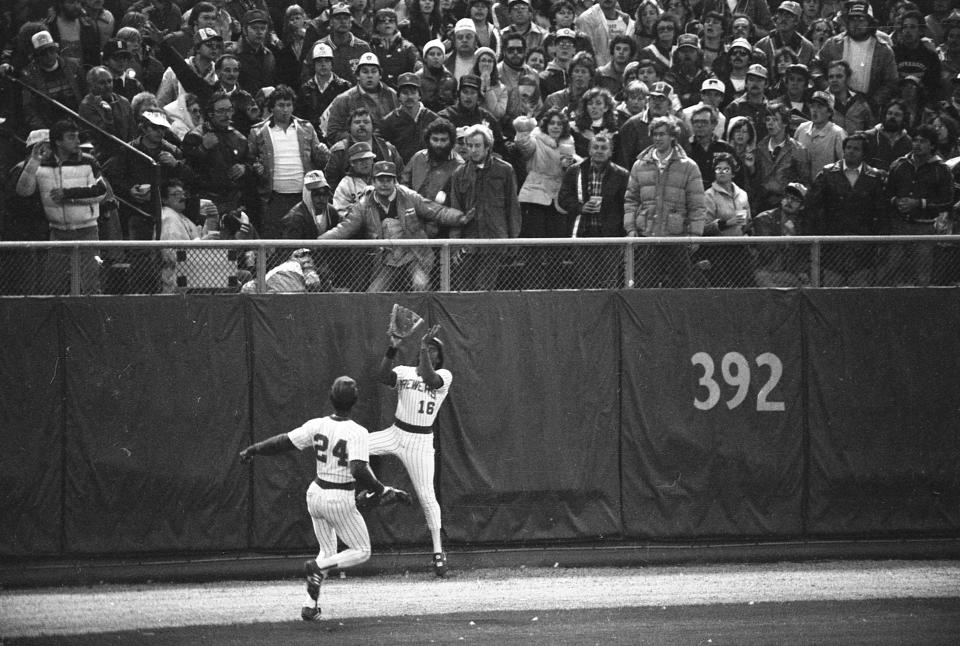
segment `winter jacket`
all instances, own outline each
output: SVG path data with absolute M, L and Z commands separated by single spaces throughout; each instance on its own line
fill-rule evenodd
M 333 101 L 335 97 L 350 89 L 351 84 L 334 73 L 322 92 L 314 75 L 300 87 L 294 111 L 297 116 L 310 121 L 319 135 L 321 117 Z
M 51 72 L 43 71 L 34 60 L 22 72 L 22 81 L 42 94 L 61 102 L 69 108 L 76 110 L 84 97 L 83 90 L 84 75 L 75 60 L 58 57 L 58 68 Z M 63 114 L 59 109 L 28 91 L 24 91 L 22 95 L 24 119 L 30 130 L 50 128 L 56 121 L 62 118 Z
M 396 91 L 381 82 L 379 90 L 373 93 L 369 93 L 355 86 L 333 99 L 325 114 L 325 134 L 327 142 L 332 144 L 347 136 L 349 132 L 349 114 L 358 107 L 366 107 L 370 112 L 374 130 L 379 129 L 386 115 L 396 109 L 399 105 Z
M 195 189 L 203 196 L 215 202 L 238 199 L 245 191 L 251 181 L 258 179 L 251 166 L 253 158 L 250 154 L 248 140 L 232 127 L 222 130 L 214 130 L 209 123 L 205 123 L 186 134 L 182 143 L 182 148 L 185 158 L 195 175 Z M 212 133 L 218 137 L 218 143 L 211 149 L 206 149 L 202 142 L 203 134 Z M 245 166 L 244 174 L 235 180 L 229 177 L 230 169 L 234 164 L 241 164 Z
M 271 118 L 256 125 L 251 130 L 248 139 L 248 145 L 251 158 L 261 163 L 264 168 L 264 172 L 259 181 L 258 189 L 261 195 L 267 195 L 272 191 L 273 181 L 273 172 L 275 163 L 273 145 L 269 130 L 275 121 Z M 299 146 L 300 157 L 304 174 L 315 169 L 319 170 L 324 168 L 330 155 L 326 145 L 319 142 L 316 132 L 311 124 L 307 121 L 294 117 L 291 127 L 295 127 Z
M 935 154 L 923 164 L 918 165 L 911 153 L 897 159 L 891 164 L 886 185 L 886 196 L 891 202 L 898 198 L 907 197 L 919 198 L 922 202 L 920 209 L 907 216 L 900 216 L 894 207 L 893 212 L 903 219 L 913 223 L 931 224 L 941 213 L 950 211 L 953 203 L 953 186 L 952 177 L 949 169 L 940 156 Z
M 729 190 L 715 182 L 705 192 L 706 214 L 708 223 L 703 235 L 735 236 L 741 236 L 745 234 L 742 226 L 727 226 L 726 221 L 736 216 L 739 211 L 746 211 L 749 220 L 750 207 L 747 193 L 735 183 L 731 183 Z
M 427 146 L 424 136 L 427 126 L 439 117 L 435 112 L 422 105 L 413 119 L 404 108 L 399 107 L 388 114 L 384 119 L 380 129 L 380 137 L 394 144 L 405 164 L 409 161 L 416 152 Z
M 888 216 L 890 206 L 884 196 L 885 172 L 863 164 L 857 181 L 852 187 L 844 172 L 844 162 L 838 161 L 824 167 L 813 182 L 805 200 L 806 224 L 805 233 L 816 235 L 872 235 L 885 233 L 889 225 Z
M 624 228 L 628 234 L 657 237 L 702 235 L 706 219 L 704 191 L 700 170 L 696 163 L 688 157 L 678 145 L 675 145 L 663 171 L 659 169 L 655 148 L 651 146 L 641 153 L 632 168 L 625 196 L 624 213 Z
M 386 42 L 381 36 L 373 36 L 370 41 L 371 50 L 377 57 L 380 63 L 381 71 L 381 78 L 384 83 L 392 88 L 396 89 L 399 75 L 403 73 L 414 72 L 420 60 L 420 56 L 417 47 L 397 33 L 390 42 Z
M 526 161 L 527 175 L 517 197 L 520 202 L 547 205 L 554 203 L 559 192 L 564 171 L 561 165 L 560 145 L 566 144 L 573 146 L 573 138 L 568 136 L 558 141 L 542 132 L 538 127 L 531 132 L 518 133 L 515 142 L 522 158 Z
M 368 193 L 348 212 L 347 217 L 334 228 L 321 235 L 320 239 L 347 239 L 357 236 L 361 231 L 366 239 L 428 239 L 424 221 L 434 221 L 442 225 L 453 226 L 463 223 L 463 212 L 457 209 L 445 207 L 423 197 L 401 185 L 397 185 L 394 206 L 396 210 L 395 217 L 383 218 L 373 192 Z M 392 266 L 401 266 L 416 260 L 427 271 L 433 266 L 434 254 L 430 248 L 420 247 L 395 247 L 384 250 L 383 263 Z M 408 209 L 413 209 L 414 215 L 408 214 Z
M 331 187 L 336 187 L 339 182 L 350 170 L 348 150 L 356 142 L 348 136 L 334 144 L 330 150 L 329 158 L 324 169 L 326 179 Z M 394 145 L 378 136 L 373 136 L 371 143 L 372 151 L 375 155 L 374 162 L 385 161 L 393 162 L 399 171 L 403 166 L 402 158 Z
M 512 166 L 494 154 L 490 154 L 481 167 L 471 160 L 455 170 L 451 179 L 450 203 L 455 208 L 465 211 L 475 209 L 475 218 L 460 231 L 450 233 L 452 237 L 495 239 L 518 238 L 520 233 L 521 217 L 516 185 L 516 173 Z
M 567 169 L 563 176 L 561 188 L 558 197 L 558 204 L 575 223 L 574 237 L 624 237 L 624 196 L 630 176 L 629 170 L 611 162 L 608 166 L 602 183 L 599 231 L 588 229 L 589 217 L 581 217 L 581 207 L 591 196 L 589 189 L 590 175 L 592 164 L 591 160 L 587 159 Z
M 61 161 L 53 152 L 49 152 L 42 158 L 33 178 L 22 174 L 17 186 L 17 192 L 22 198 L 38 192 L 50 228 L 66 231 L 71 231 L 96 226 L 99 215 L 99 203 L 105 199 L 107 191 L 106 185 L 101 177 L 99 165 L 92 156 L 79 153 Z M 52 189 L 63 189 L 64 199 L 62 203 L 55 203 L 51 196 Z
M 444 83 L 452 83 L 456 88 L 456 81 L 452 73 L 445 67 L 440 68 L 441 72 L 438 76 L 433 70 L 423 67 L 416 73 L 421 82 L 421 100 L 424 105 L 435 112 L 439 112 L 448 106 L 442 101 L 440 89 Z

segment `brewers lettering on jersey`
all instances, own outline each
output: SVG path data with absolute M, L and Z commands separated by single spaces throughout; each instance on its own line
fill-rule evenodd
M 248 447 L 239 453 L 241 462 L 249 463 L 254 455 L 271 455 L 287 451 L 311 449 L 316 461 L 316 477 L 306 491 L 307 507 L 319 545 L 317 558 L 307 560 L 304 566 L 307 582 L 307 600 L 301 611 L 302 620 L 320 620 L 319 598 L 321 585 L 331 569 L 352 567 L 369 559 L 371 551 L 368 529 L 356 506 L 354 492 L 357 480 L 366 488 L 382 496 L 408 497 L 406 493 L 384 485 L 378 479 L 368 465 L 369 434 L 366 429 L 349 418 L 350 411 L 358 398 L 357 384 L 351 377 L 342 376 L 334 381 L 329 395 L 336 412 L 329 416 L 312 419 L 288 433 L 282 433 Z M 337 537 L 347 546 L 342 552 L 337 552 Z
M 451 372 L 443 367 L 443 344 L 436 336 L 440 326 L 434 325 L 421 340 L 417 366 L 393 366 L 393 360 L 403 339 L 389 334 L 390 345 L 381 363 L 378 377 L 380 382 L 396 390 L 398 395 L 394 424 L 382 431 L 370 434 L 369 455 L 393 454 L 400 458 L 410 477 L 423 510 L 433 545 L 433 568 L 436 575 L 442 577 L 446 572 L 446 556 L 443 551 L 441 536 L 441 512 L 434 488 L 435 458 L 434 438 L 432 426 L 449 391 L 453 378 Z

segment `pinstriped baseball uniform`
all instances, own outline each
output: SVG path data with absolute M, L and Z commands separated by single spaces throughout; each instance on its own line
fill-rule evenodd
M 306 495 L 307 506 L 320 548 L 317 564 L 322 569 L 333 567 L 345 568 L 362 563 L 370 557 L 371 546 L 367 527 L 355 504 L 354 479 L 349 467 L 350 460 L 369 461 L 368 431 L 352 420 L 329 416 L 310 420 L 300 427 L 288 433 L 288 437 L 297 449 L 313 448 L 317 462 L 317 478 L 308 488 Z M 337 554 L 337 536 L 349 548 Z M 335 488 L 337 484 L 345 488 Z
M 438 389 L 429 388 L 418 374 L 416 366 L 401 365 L 393 368 L 396 378 L 395 388 L 398 394 L 394 425 L 382 431 L 371 434 L 369 440 L 369 455 L 393 454 L 400 458 L 410 477 L 426 518 L 427 527 L 434 530 L 441 528 L 441 513 L 434 488 L 435 456 L 432 426 L 449 391 L 453 379 L 451 371 L 442 368 L 435 371 L 444 384 Z

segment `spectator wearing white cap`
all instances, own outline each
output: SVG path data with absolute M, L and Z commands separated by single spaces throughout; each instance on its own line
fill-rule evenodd
M 807 149 L 810 164 L 809 177 L 814 178 L 826 165 L 831 164 L 843 158 L 843 142 L 847 135 L 846 131 L 832 121 L 834 105 L 834 99 L 832 93 L 821 91 L 813 92 L 810 101 L 810 108 L 811 120 L 800 124 L 795 131 L 794 138 Z
M 746 78 L 746 92 L 741 96 L 733 101 L 723 111 L 729 120 L 737 116 L 746 116 L 751 118 L 756 126 L 758 139 L 767 135 L 764 123 L 764 116 L 767 105 L 765 93 L 768 80 L 768 73 L 765 67 L 759 64 L 753 64 L 748 67 Z
M 312 170 L 304 175 L 303 180 L 302 199 L 282 217 L 282 238 L 287 239 L 306 240 L 315 239 L 338 224 L 340 220 L 338 213 L 332 204 L 332 190 L 322 171 L 318 170 Z
M 331 6 L 329 22 L 330 33 L 319 41 L 329 46 L 333 53 L 333 72 L 341 78 L 350 80 L 355 78 L 355 70 L 362 55 L 371 51 L 369 43 L 352 32 L 353 20 L 350 5 L 343 3 L 338 3 Z M 310 41 L 310 27 L 305 38 L 305 47 Z
M 766 66 L 771 69 L 774 67 L 776 53 L 785 48 L 790 50 L 800 64 L 807 65 L 814 59 L 816 52 L 812 43 L 798 32 L 802 11 L 800 3 L 794 0 L 785 0 L 779 4 L 773 18 L 775 29 L 755 43 L 755 48 L 761 50 L 766 56 Z
M 196 77 L 202 80 L 212 89 L 218 80 L 215 68 L 215 62 L 223 53 L 223 40 L 214 29 L 200 28 L 194 35 L 194 54 L 183 60 Z M 176 100 L 179 95 L 185 91 L 185 86 L 178 77 L 177 71 L 172 67 L 168 67 L 164 72 L 159 88 L 156 94 L 161 105 L 166 105 Z M 189 82 L 191 89 L 195 89 Z M 165 51 L 161 48 L 161 54 Z
M 541 95 L 548 96 L 567 87 L 568 80 L 567 75 L 570 62 L 576 53 L 575 45 L 576 39 L 576 33 L 571 29 L 563 28 L 556 31 L 554 57 L 547 64 L 546 68 L 539 74 Z
M 694 110 L 698 108 L 701 104 L 714 107 L 717 111 L 717 123 L 714 133 L 719 139 L 724 139 L 726 131 L 727 119 L 721 110 L 723 106 L 723 102 L 726 88 L 723 82 L 715 78 L 708 78 L 703 81 L 700 88 L 700 103 L 683 109 L 681 112 L 681 118 L 688 129 L 692 130 L 691 117 Z
M 136 76 L 132 52 L 128 49 L 123 41 L 115 39 L 107 41 L 102 51 L 103 65 L 110 71 L 114 79 L 114 92 L 129 100 L 144 90 L 144 86 Z
M 620 10 L 617 0 L 601 0 L 579 15 L 575 20 L 575 26 L 578 31 L 585 33 L 593 44 L 595 56 L 599 66 L 607 64 L 611 57 L 609 47 L 611 39 L 619 35 L 633 36 L 635 27 L 633 19 L 626 13 Z
M 753 48 L 749 41 L 744 38 L 738 38 L 733 40 L 725 54 L 720 56 L 725 62 L 721 66 L 719 58 L 714 69 L 723 69 L 724 73 L 718 73 L 718 77 L 722 80 L 726 88 L 726 93 L 724 101 L 724 109 L 734 100 L 740 97 L 746 92 L 747 80 L 747 72 L 751 64 Z
M 440 111 L 452 104 L 444 100 L 442 90 L 443 86 L 452 84 L 455 89 L 456 81 L 451 71 L 445 65 L 446 52 L 442 40 L 436 39 L 426 43 L 423 48 L 423 66 L 416 74 L 420 77 L 421 83 L 420 90 L 421 100 L 426 107 L 436 112 Z
M 334 98 L 350 89 L 351 83 L 337 75 L 333 70 L 334 58 L 333 50 L 330 45 L 322 42 L 318 42 L 313 45 L 310 59 L 313 70 L 312 76 L 300 87 L 294 112 L 297 116 L 310 122 L 319 134 L 321 117 L 332 102 Z
M 532 49 L 541 48 L 549 31 L 533 20 L 533 11 L 530 0 L 508 0 L 507 6 L 510 24 L 501 29 L 501 38 L 510 34 L 518 34 L 524 37 L 528 51 Z
M 476 36 L 476 28 L 472 20 L 468 18 L 463 18 L 458 21 L 453 29 L 454 49 L 447 57 L 445 66 L 453 75 L 458 82 L 461 77 L 472 72 L 476 62 L 475 53 L 478 48 Z
M 75 61 L 59 56 L 59 46 L 48 31 L 39 31 L 31 37 L 32 54 L 31 61 L 23 71 L 22 78 L 24 83 L 73 110 L 77 110 L 83 97 L 83 74 Z M 32 92 L 22 92 L 24 116 L 27 126 L 34 130 L 48 128 L 60 117 L 61 113 L 47 102 L 36 98 Z
M 372 117 L 374 130 L 379 129 L 384 117 L 398 107 L 399 104 L 396 91 L 384 84 L 381 79 L 381 67 L 378 58 L 371 51 L 361 55 L 356 68 L 355 76 L 357 85 L 334 98 L 321 120 L 321 124 L 327 141 L 332 144 L 348 135 L 350 114 L 358 107 L 365 107 Z
M 16 192 L 16 185 L 25 166 L 31 157 L 36 146 L 49 147 L 49 129 L 40 129 L 29 132 L 26 142 L 26 156 L 12 167 L 4 179 L 2 199 L 5 214 L 0 231 L 0 239 L 7 241 L 39 241 L 47 239 L 49 231 L 41 201 L 37 195 L 21 196 Z M 5 276 L 0 278 L 4 283 L 6 289 L 4 293 L 17 295 L 35 293 L 32 279 L 39 260 L 35 252 L 25 252 L 22 257 L 24 272 L 4 272 Z

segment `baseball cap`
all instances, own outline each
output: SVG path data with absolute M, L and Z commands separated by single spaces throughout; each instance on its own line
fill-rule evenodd
M 141 119 L 155 126 L 170 129 L 170 124 L 164 112 L 157 110 L 146 110 L 141 113 Z
M 748 53 L 752 53 L 753 48 L 747 39 L 741 37 L 735 39 L 731 44 L 729 50 L 737 49 L 737 48 L 746 50 Z
M 812 94 L 810 101 L 813 102 L 820 102 L 822 103 L 832 110 L 834 109 L 834 97 L 831 93 L 824 91 L 817 91 Z
M 357 142 L 350 146 L 347 152 L 349 161 L 354 161 L 366 159 L 371 159 L 377 157 L 372 151 L 371 143 L 366 142 Z
M 655 96 L 657 95 L 665 97 L 669 97 L 673 93 L 673 89 L 671 85 L 663 81 L 659 81 L 654 83 L 650 86 L 649 93 L 650 96 Z
M 558 39 L 565 38 L 570 39 L 576 41 L 576 32 L 569 28 L 559 28 L 555 33 L 555 40 L 560 40 Z
M 765 66 L 758 64 L 753 64 L 748 67 L 748 69 L 746 73 L 749 77 L 751 75 L 761 77 L 765 79 L 769 78 L 768 77 L 768 72 Z
M 689 47 L 698 50 L 700 49 L 700 39 L 694 34 L 683 34 L 678 37 L 676 47 L 679 49 L 685 47 Z
M 49 142 L 49 129 L 38 129 L 30 131 L 26 141 L 26 147 L 29 148 L 39 143 Z
M 323 172 L 319 170 L 312 170 L 305 174 L 303 179 L 304 187 L 308 190 L 330 189 L 329 183 L 327 181 Z
M 454 28 L 454 32 L 469 31 L 476 34 L 476 28 L 474 24 L 472 19 L 468 18 L 464 18 L 457 21 Z
M 340 408 L 350 407 L 358 400 L 359 394 L 356 381 L 348 376 L 342 376 L 335 379 L 331 387 L 330 394 L 330 399 L 334 406 Z
M 258 9 L 251 9 L 244 13 L 242 24 L 245 26 L 259 22 L 269 24 L 269 19 L 268 15 L 265 11 Z
M 721 93 L 725 93 L 725 84 L 718 79 L 714 78 L 709 78 L 704 80 L 701 86 L 700 90 L 701 92 L 708 91 L 716 91 Z
M 105 60 L 117 55 L 123 55 L 132 56 L 132 54 L 126 47 L 124 41 L 114 39 L 106 41 L 102 49 L 102 59 Z
M 364 52 L 360 57 L 357 64 L 357 69 L 362 66 L 367 65 L 376 65 L 379 69 L 380 65 L 379 60 L 376 55 L 371 52 Z
M 32 36 L 31 41 L 34 50 L 37 51 L 51 47 L 58 47 L 58 44 L 53 39 L 49 31 L 42 30 Z
M 321 58 L 333 58 L 333 52 L 330 46 L 321 42 L 317 42 L 314 46 L 311 53 L 311 59 L 314 60 Z
M 446 52 L 445 47 L 442 40 L 438 39 L 433 40 L 429 41 L 423 46 L 422 54 L 425 58 L 430 49 L 436 48 L 440 49 L 441 53 L 445 54 Z
M 413 73 L 408 72 L 401 74 L 398 78 L 398 87 L 409 86 L 414 86 L 418 88 L 421 86 L 421 82 L 420 77 Z
M 222 36 L 215 29 L 209 28 L 199 28 L 195 34 L 195 43 L 204 43 L 216 39 L 223 40 Z
M 329 16 L 332 17 L 335 15 L 342 14 L 352 15 L 349 4 L 343 3 L 337 3 L 331 8 Z
M 466 74 L 460 78 L 458 90 L 462 90 L 466 87 L 474 87 L 479 91 L 482 86 L 480 77 L 476 75 L 470 74 Z
M 514 4 L 519 3 L 530 5 L 532 5 L 531 4 L 530 0 L 510 0 L 507 4 L 508 8 Z
M 872 13 L 868 3 L 861 0 L 854 0 L 845 2 L 843 14 L 846 16 L 863 16 L 872 17 Z
M 784 75 L 795 74 L 799 74 L 809 79 L 811 75 L 809 68 L 805 65 L 801 63 L 795 63 L 788 66 L 785 71 Z
M 388 161 L 381 161 L 375 163 L 373 167 L 373 177 L 386 176 L 391 176 L 396 177 L 396 164 Z
M 805 199 L 806 195 L 808 191 L 807 187 L 801 183 L 797 182 L 790 182 L 784 189 L 785 193 L 792 193 L 797 196 L 802 200 Z
M 792 14 L 797 17 L 800 17 L 802 12 L 801 7 L 799 3 L 792 0 L 785 0 L 778 5 L 777 11 L 784 11 Z
M 918 87 L 922 86 L 922 82 L 919 76 L 912 75 L 907 75 L 903 77 L 899 80 L 899 83 L 902 84 L 906 82 L 911 82 L 918 86 Z

